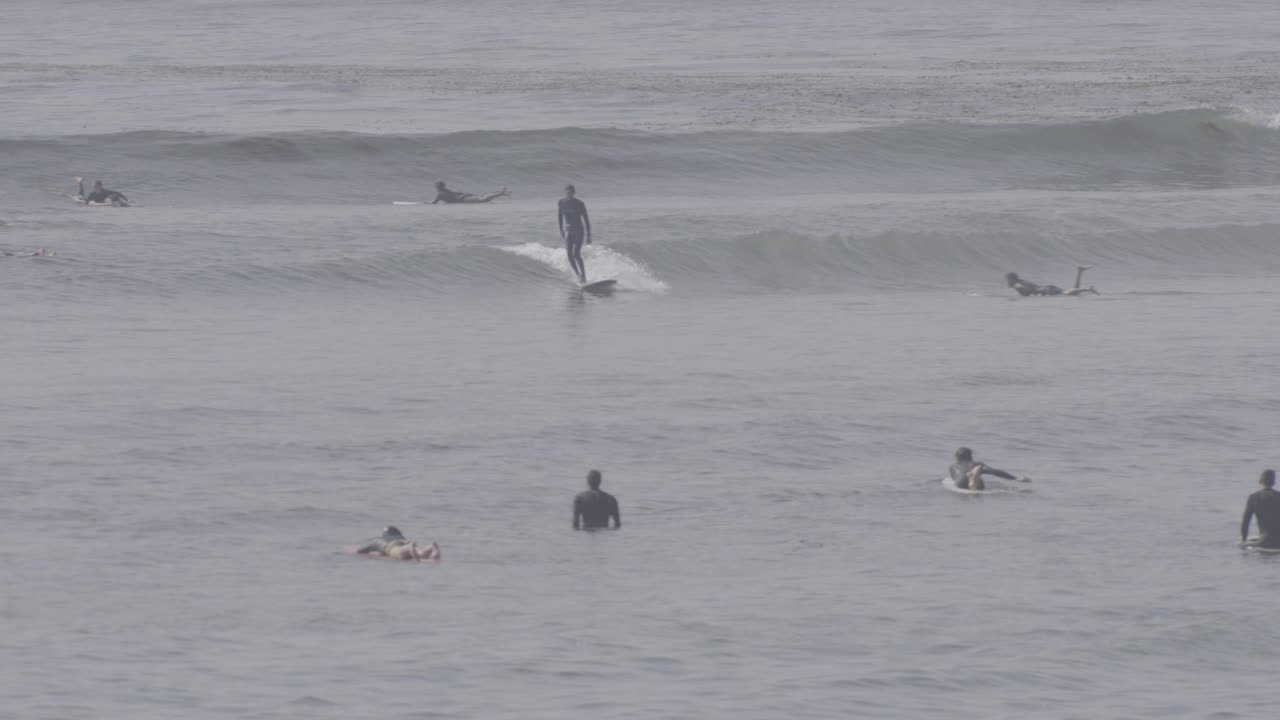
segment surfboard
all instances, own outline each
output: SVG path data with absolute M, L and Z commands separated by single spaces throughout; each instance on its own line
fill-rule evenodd
M 990 492 L 989 490 L 976 490 L 959 488 L 951 477 L 944 477 L 941 482 L 944 488 L 951 492 L 967 495 L 978 495 Z
M 1276 548 L 1264 548 L 1257 545 L 1259 538 L 1254 537 L 1239 545 L 1242 549 L 1268 555 L 1280 553 L 1280 549 Z
M 426 203 L 419 201 L 393 201 L 391 204 L 401 206 L 410 206 L 426 204 Z
M 606 279 L 580 285 L 580 289 L 586 292 L 603 293 L 612 291 L 617 283 L 617 279 Z

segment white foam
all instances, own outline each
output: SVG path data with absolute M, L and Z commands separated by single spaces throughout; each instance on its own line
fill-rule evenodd
M 646 265 L 613 249 L 597 245 L 590 245 L 583 248 L 583 258 L 587 268 L 588 280 L 617 279 L 620 289 L 664 294 L 669 288 L 668 284 L 656 278 Z M 531 242 L 516 246 L 500 247 L 506 251 L 539 261 L 570 278 L 574 278 L 574 274 L 569 265 L 564 249 Z

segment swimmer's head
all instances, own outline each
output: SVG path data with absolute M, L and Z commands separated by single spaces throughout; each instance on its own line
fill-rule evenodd
M 973 458 L 971 449 L 967 447 L 960 447 L 955 452 L 955 459 L 961 462 L 972 461 Z
M 383 540 L 387 540 L 404 539 L 404 537 L 399 529 L 394 526 L 387 526 L 384 530 L 381 536 Z
M 443 190 L 446 186 L 444 181 L 436 181 L 433 186 L 438 190 Z
M 1007 272 L 1005 276 L 1008 286 L 1012 287 L 1018 282 L 1019 276 L 1014 272 Z
M 1268 488 L 1272 488 L 1275 483 L 1275 471 L 1271 469 L 1267 469 L 1262 472 L 1259 481 L 1260 484 Z
M 93 186 L 95 190 L 99 189 L 103 189 L 104 185 L 102 180 L 96 180 Z
M 574 185 L 569 184 L 564 187 L 565 194 L 569 196 L 573 196 L 576 192 Z
M 587 474 L 587 483 L 591 489 L 597 489 L 600 487 L 602 480 L 602 475 L 600 471 L 593 469 Z

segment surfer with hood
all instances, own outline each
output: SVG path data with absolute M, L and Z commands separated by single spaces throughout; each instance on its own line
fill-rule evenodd
M 1016 272 L 1008 272 L 1005 276 L 1008 287 L 1015 289 L 1022 296 L 1055 296 L 1059 295 L 1078 296 L 1088 294 L 1101 295 L 1092 285 L 1085 287 L 1081 286 L 1082 274 L 1091 266 L 1078 266 L 1073 286 L 1069 289 L 1065 290 L 1053 285 L 1041 286 L 1020 278 Z
M 505 186 L 496 192 L 480 196 L 470 193 L 456 191 L 448 189 L 444 181 L 438 181 L 434 184 L 437 194 L 431 204 L 443 203 L 447 204 L 476 203 L 487 203 L 499 197 L 509 197 L 510 193 Z
M 986 489 L 982 476 L 990 475 L 1008 480 L 1024 482 L 1031 482 L 1028 478 L 1018 478 L 1004 471 L 974 461 L 972 450 L 967 447 L 961 447 L 956 450 L 954 455 L 956 462 L 949 467 L 949 474 L 957 489 L 981 491 Z
M 402 560 L 439 560 L 441 555 L 438 545 L 434 542 L 428 546 L 421 547 L 405 538 L 399 529 L 394 526 L 386 526 L 379 539 L 355 549 L 356 554 Z
M 74 178 L 78 184 L 78 199 L 87 205 L 102 206 L 109 205 L 119 207 L 129 207 L 130 203 L 123 193 L 104 188 L 103 180 L 96 180 L 91 191 L 87 196 L 83 188 L 84 180 L 78 176 Z

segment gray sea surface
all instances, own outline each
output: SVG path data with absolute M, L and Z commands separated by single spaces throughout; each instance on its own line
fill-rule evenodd
M 0 26 L 0 719 L 219 718 L 1023 718 L 1257 718 L 1275 715 L 1270 672 L 1280 659 L 1280 631 L 1267 603 L 1280 591 L 1280 563 L 1236 547 L 1241 508 L 1261 469 L 1279 464 L 1280 336 L 1275 322 L 1280 272 L 1280 11 L 1263 2 L 765 2 L 386 1 L 10 0 Z M 594 220 L 587 274 L 620 281 L 609 296 L 579 292 L 556 234 L 555 199 L 574 181 Z M 939 482 L 957 445 L 1031 481 L 975 497 L 946 492 Z M 593 466 L 622 504 L 621 532 L 572 532 L 570 504 Z M 380 562 L 344 554 L 390 524 L 444 551 L 440 564 Z M 1021 299 L 1004 285 L 1004 271 L 1067 287 L 1079 263 L 1099 297 Z M 468 191 L 510 187 L 514 197 L 479 206 L 392 205 L 429 199 L 434 179 Z M 126 192 L 136 208 L 88 208 L 71 201 L 77 174 Z

